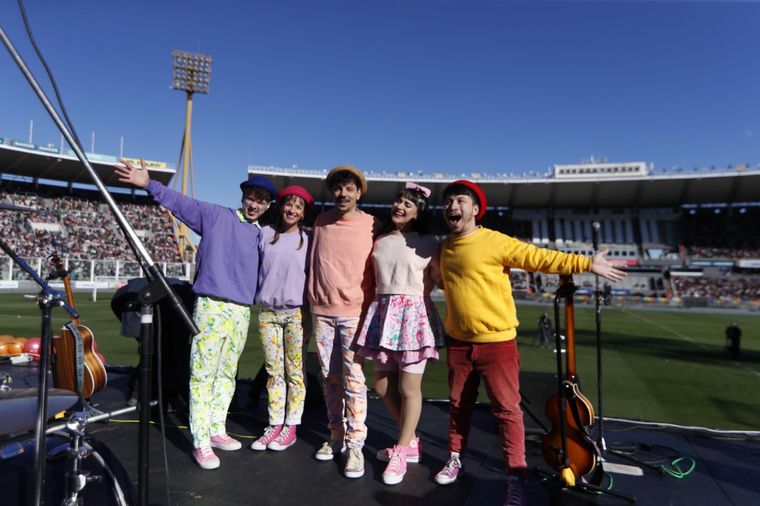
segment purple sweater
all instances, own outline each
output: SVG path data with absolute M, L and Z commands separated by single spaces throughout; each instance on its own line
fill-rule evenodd
M 196 256 L 195 278 L 193 284 L 193 291 L 199 295 L 214 297 L 244 305 L 251 305 L 255 300 L 258 276 L 260 230 L 256 224 L 248 223 L 236 210 L 196 200 L 168 188 L 156 181 L 150 180 L 147 190 L 157 202 L 169 210 L 180 220 L 201 237 Z
M 261 231 L 261 239 L 259 247 L 261 261 L 260 265 L 258 291 L 256 302 L 271 310 L 293 310 L 301 307 L 304 303 L 308 254 L 309 250 L 309 238 L 307 234 L 303 234 L 303 246 L 298 250 L 301 235 L 297 232 L 280 235 L 278 241 L 274 244 L 270 244 L 275 234 L 275 229 L 269 226 L 264 226 Z

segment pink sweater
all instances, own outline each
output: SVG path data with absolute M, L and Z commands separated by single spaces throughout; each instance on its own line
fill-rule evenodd
M 308 285 L 308 296 L 312 313 L 323 316 L 344 317 L 360 317 L 365 305 L 369 304 L 374 296 L 374 287 L 371 258 L 374 237 L 380 227 L 380 220 L 362 211 L 348 219 L 339 219 L 335 209 L 320 214 L 315 221 L 312 238 L 312 247 Z

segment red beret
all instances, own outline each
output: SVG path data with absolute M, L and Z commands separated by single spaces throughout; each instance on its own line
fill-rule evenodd
M 443 194 L 445 195 L 450 187 L 457 185 L 465 186 L 475 194 L 477 198 L 479 207 L 479 211 L 475 218 L 477 222 L 482 219 L 486 212 L 487 200 L 485 193 L 481 187 L 477 184 L 467 180 L 456 180 L 445 187 Z
M 314 203 L 314 199 L 310 194 L 304 187 L 297 185 L 292 185 L 281 189 L 276 196 L 276 200 L 279 204 L 283 198 L 288 196 L 293 195 L 297 196 L 303 199 L 305 203 L 307 208 L 311 207 Z

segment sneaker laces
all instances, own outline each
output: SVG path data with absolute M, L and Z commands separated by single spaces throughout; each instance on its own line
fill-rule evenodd
M 288 438 L 289 434 L 291 430 L 291 426 L 284 425 L 277 437 L 274 439 L 277 441 L 282 441 Z
M 346 468 L 352 469 L 360 467 L 360 465 L 362 462 L 361 447 L 351 446 L 349 448 L 348 460 L 346 466 Z
M 400 448 L 395 447 L 391 450 L 389 463 L 386 471 L 396 475 L 401 474 L 403 466 L 402 463 L 402 452 Z
M 449 475 L 453 475 L 457 474 L 458 470 L 461 469 L 461 463 L 458 457 L 451 457 L 446 464 L 441 472 Z
M 263 440 L 267 440 L 273 439 L 273 433 L 276 431 L 276 427 L 272 426 L 268 426 L 265 430 L 263 434 L 259 439 Z
M 210 446 L 205 446 L 197 449 L 199 457 L 202 459 L 205 459 L 213 456 L 215 454 Z

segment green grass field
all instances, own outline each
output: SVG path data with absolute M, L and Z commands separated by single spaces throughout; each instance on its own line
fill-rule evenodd
M 747 314 L 722 314 L 692 310 L 652 310 L 621 307 L 604 307 L 603 312 L 604 415 L 608 416 L 741 430 L 760 430 L 760 316 Z M 138 360 L 136 340 L 119 336 L 119 322 L 110 310 L 110 295 L 101 293 L 96 304 L 88 300 L 83 293 L 77 300 L 82 322 L 93 330 L 100 350 L 110 364 L 135 365 Z M 577 367 L 584 394 L 596 405 L 596 343 L 593 307 L 576 304 Z M 536 321 L 542 312 L 552 313 L 552 307 L 525 304 L 518 307 L 518 316 L 522 323 L 518 335 L 523 371 L 552 372 L 556 366 L 553 350 L 536 347 Z M 40 311 L 34 300 L 18 295 L 2 295 L 0 299 L 0 334 L 29 337 L 40 334 Z M 429 398 L 447 398 L 445 353 L 440 363 L 428 365 L 423 384 L 424 395 Z M 263 362 L 256 334 L 256 326 L 252 325 L 240 368 L 240 377 L 253 377 Z M 743 332 L 741 360 L 728 359 L 724 347 L 724 328 L 731 321 L 737 321 Z M 54 328 L 56 332 L 67 319 L 62 309 L 54 309 Z

